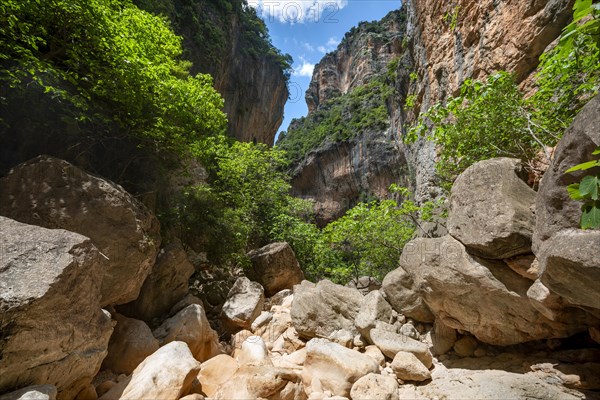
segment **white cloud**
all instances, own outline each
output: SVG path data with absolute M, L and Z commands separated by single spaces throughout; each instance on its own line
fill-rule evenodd
M 341 41 L 334 37 L 330 37 L 325 45 L 319 46 L 317 48 L 318 51 L 324 54 L 332 51 L 336 49 L 338 44 L 341 43 L 339 42 Z
M 307 50 L 313 52 L 315 51 L 314 47 L 309 43 L 305 42 L 302 42 L 302 46 Z
M 332 47 L 337 47 L 337 46 L 340 42 L 341 41 L 334 37 L 330 37 L 327 43 L 327 46 Z
M 273 21 L 277 20 L 282 23 L 288 23 L 293 24 L 297 23 L 314 22 L 334 23 L 338 21 L 336 14 L 348 4 L 348 0 L 248 0 L 248 4 L 257 9 L 257 13 L 269 21 Z
M 313 64 L 307 61 L 302 57 L 300 57 L 301 63 L 300 67 L 294 68 L 292 75 L 296 76 L 307 77 L 312 78 L 314 67 L 315 69 L 315 64 Z

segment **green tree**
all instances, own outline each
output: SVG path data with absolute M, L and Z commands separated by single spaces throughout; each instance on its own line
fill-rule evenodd
M 79 120 L 92 118 L 109 123 L 117 123 L 125 132 L 142 140 L 147 146 L 165 148 L 181 152 L 204 137 L 222 132 L 227 119 L 222 112 L 223 100 L 213 88 L 210 75 L 188 76 L 189 63 L 182 60 L 181 38 L 175 35 L 166 20 L 143 11 L 126 0 L 57 0 L 47 1 L 25 0 L 16 1 L 8 0 L 0 4 L 0 61 L 3 66 L 0 76 L 0 81 L 17 88 L 31 80 L 45 88 L 46 93 L 74 106 Z
M 515 83 L 512 74 L 500 72 L 489 77 L 486 83 L 467 79 L 461 87 L 460 95 L 449 99 L 444 107 L 439 103 L 420 116 L 419 124 L 411 129 L 406 140 L 410 142 L 415 141 L 419 135 L 425 135 L 441 146 L 437 168 L 439 174 L 443 181 L 451 183 L 457 175 L 475 162 L 492 157 L 507 156 L 530 160 L 534 158 L 537 151 L 545 145 L 533 130 L 529 129 L 530 116 L 526 108 L 525 99 Z
M 397 268 L 400 255 L 405 244 L 414 237 L 416 227 L 410 215 L 418 210 L 415 204 L 410 201 L 404 201 L 400 206 L 393 200 L 383 200 L 366 203 L 360 203 L 351 209 L 342 217 L 326 226 L 322 232 L 322 237 L 316 248 L 318 263 L 317 271 L 313 272 L 313 276 L 326 277 L 340 283 L 347 283 L 350 279 L 366 275 L 381 279 L 390 271 Z

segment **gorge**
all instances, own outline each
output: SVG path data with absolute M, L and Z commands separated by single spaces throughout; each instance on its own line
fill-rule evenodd
M 292 121 L 274 144 L 292 79 L 291 58 L 274 46 L 259 12 L 243 0 L 60 0 L 49 2 L 7 0 L 0 5 L 0 304 L 0 400 L 267 399 L 277 400 L 464 399 L 600 399 L 600 21 L 599 3 L 587 0 L 481 1 L 409 0 L 378 21 L 358 23 L 315 67 L 305 96 L 309 115 Z

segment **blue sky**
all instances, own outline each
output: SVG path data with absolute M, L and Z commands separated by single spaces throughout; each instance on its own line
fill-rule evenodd
M 284 120 L 279 131 L 286 130 L 291 120 L 307 114 L 307 108 L 304 99 L 304 94 L 309 85 L 314 67 L 326 53 L 335 50 L 345 33 L 362 21 L 369 21 L 382 19 L 390 10 L 398 9 L 401 5 L 401 0 L 248 0 L 249 4 L 256 8 L 265 21 L 269 29 L 273 44 L 283 52 L 291 54 L 294 59 L 294 70 L 290 80 L 290 98 L 285 106 Z

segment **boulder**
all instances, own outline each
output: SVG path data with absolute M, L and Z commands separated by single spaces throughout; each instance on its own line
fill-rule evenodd
M 375 373 L 379 370 L 379 365 L 372 357 L 347 348 L 335 343 L 322 339 L 310 339 L 306 346 L 307 351 L 306 358 L 302 375 L 302 379 L 305 387 L 310 389 L 314 379 L 320 381 L 323 390 L 330 391 L 333 395 L 344 396 L 348 397 L 353 384 L 360 378 L 370 373 Z
M 386 363 L 385 358 L 385 357 L 381 351 L 377 346 L 373 345 L 367 345 L 364 350 L 364 354 L 368 355 L 374 359 L 380 366 L 384 367 Z
M 238 363 L 230 355 L 220 354 L 202 363 L 200 371 L 197 377 L 198 380 L 201 385 L 201 389 L 204 394 L 209 397 L 213 397 L 214 395 L 222 385 L 229 381 L 238 369 Z
M 162 317 L 169 313 L 172 308 L 188 294 L 189 287 L 188 282 L 195 270 L 193 266 L 188 259 L 180 241 L 176 240 L 160 250 L 155 264 L 143 284 L 137 299 L 118 308 L 126 315 L 151 323 L 153 319 Z
M 57 390 L 55 386 L 45 384 L 47 385 L 36 385 L 30 386 L 5 394 L 0 396 L 0 400 L 56 400 L 57 394 Z
M 368 276 L 362 276 L 358 278 L 354 278 L 345 286 L 352 288 L 357 289 L 361 294 L 366 295 L 371 292 L 381 289 L 381 282 L 376 279 L 376 278 Z
M 268 309 L 273 306 L 280 306 L 285 302 L 287 302 L 290 297 L 293 296 L 293 290 L 289 289 L 285 289 L 280 291 L 268 299 Z
M 143 321 L 129 318 L 117 314 L 114 316 L 117 323 L 108 345 L 108 354 L 102 364 L 103 369 L 109 369 L 118 374 L 131 374 L 138 365 L 147 357 L 159 349 L 159 344 L 158 340 L 154 338 L 150 329 Z
M 354 335 L 350 332 L 346 330 L 342 329 L 341 330 L 337 330 L 333 332 L 329 335 L 328 340 L 341 345 L 348 348 L 352 348 L 354 341 Z
M 248 365 L 240 367 L 236 373 L 223 385 L 219 389 L 212 398 L 216 400 L 228 400 L 237 399 L 242 400 L 274 398 L 275 399 L 280 398 L 278 394 L 283 391 L 290 382 L 294 383 L 300 380 L 298 373 L 294 370 L 265 365 L 261 366 L 255 366 Z
M 162 347 L 146 359 L 136 368 L 131 376 L 123 380 L 102 396 L 99 400 L 140 399 L 169 399 L 176 400 L 188 393 L 201 367 L 200 363 L 194 358 L 188 347 L 184 342 L 174 341 Z
M 109 313 L 101 310 L 101 289 L 100 284 L 102 280 L 101 257 L 98 250 L 87 237 L 60 229 L 54 230 L 20 223 L 0 216 L 0 330 L 2 338 L 0 342 L 0 392 L 33 384 L 54 384 L 62 398 L 72 398 L 89 384 L 98 371 L 105 356 L 113 327 Z
M 196 359 L 201 362 L 221 353 L 217 333 L 211 328 L 202 306 L 197 304 L 192 304 L 182 310 L 174 316 L 168 319 L 161 325 L 153 331 L 154 336 L 160 341 L 161 346 L 174 341 L 178 341 L 185 342 Z
M 555 294 L 550 292 L 548 288 L 538 279 L 530 286 L 527 292 L 527 295 L 532 305 L 547 318 L 551 320 L 558 320 L 560 315 L 565 307 L 565 303 L 561 297 Z
M 408 243 L 405 247 L 400 262 L 401 266 L 409 273 L 413 274 L 416 288 L 435 315 L 448 327 L 468 332 L 483 342 L 496 345 L 509 345 L 534 340 L 559 337 L 568 337 L 582 329 L 581 325 L 550 321 L 530 304 L 527 294 L 531 281 L 519 275 L 506 266 L 502 261 L 486 260 L 469 255 L 462 244 L 450 236 L 432 239 L 417 239 Z
M 69 230 L 89 237 L 102 254 L 101 305 L 122 304 L 136 299 L 144 282 L 154 263 L 160 244 L 159 221 L 142 204 L 120 186 L 109 181 L 89 174 L 65 161 L 47 156 L 39 156 L 16 167 L 5 177 L 0 179 L 0 214 L 18 221 L 53 229 L 57 228 Z
M 273 396 L 270 400 L 308 400 L 303 386 L 301 382 L 292 382 L 290 381 L 277 395 Z
M 96 391 L 94 386 L 91 384 L 89 384 L 81 390 L 74 399 L 75 400 L 96 400 L 98 399 L 98 395 Z
M 515 373 L 493 369 L 483 371 L 457 368 L 444 371 L 437 377 L 434 369 L 432 380 L 425 385 L 401 385 L 398 396 L 402 399 L 416 399 L 420 400 L 439 399 L 467 399 L 490 400 L 519 399 L 549 399 L 576 400 L 586 396 L 580 393 L 574 393 L 560 385 L 555 385 L 550 381 L 543 380 L 531 374 Z
M 508 158 L 496 158 L 478 162 L 465 170 L 455 181 L 451 190 L 448 228 L 450 235 L 465 245 L 472 254 L 489 259 L 503 259 L 531 252 L 531 239 L 535 223 L 534 208 L 536 192 L 526 184 L 527 175 L 520 160 Z
M 391 322 L 393 312 L 392 308 L 382 295 L 380 291 L 376 290 L 371 292 L 365 296 L 358 314 L 355 320 L 355 325 L 361 335 L 369 341 L 370 341 L 370 330 L 376 327 L 376 321 Z
M 523 255 L 510 258 L 503 261 L 514 271 L 520 275 L 530 280 L 534 281 L 538 278 L 539 272 L 539 263 L 533 254 L 528 255 Z
M 287 242 L 280 242 L 267 245 L 248 254 L 252 264 L 252 268 L 248 273 L 248 278 L 261 284 L 265 291 L 265 296 L 270 297 L 284 289 L 292 289 L 294 285 L 301 283 L 304 278 L 304 275 L 293 251 Z
M 533 240 L 533 249 L 539 260 L 543 257 L 540 251 L 542 244 L 555 234 L 563 230 L 580 227 L 581 209 L 582 202 L 570 199 L 567 189 L 568 185 L 580 182 L 583 176 L 591 173 L 600 174 L 600 168 L 565 174 L 566 170 L 578 164 L 591 160 L 593 151 L 600 146 L 600 95 L 592 99 L 587 104 L 578 114 L 557 145 L 552 162 L 541 181 L 536 202 L 536 225 Z M 596 252 L 600 251 L 596 245 Z
M 321 337 L 327 337 L 337 330 L 345 330 L 355 334 L 357 333 L 354 323 L 364 297 L 357 290 L 334 284 L 326 279 L 315 284 L 305 281 L 294 287 L 294 297 L 291 310 L 292 323 L 299 335 L 306 338 Z
M 290 328 L 292 323 L 291 318 L 290 311 L 288 308 L 280 306 L 274 306 L 271 308 L 273 316 L 267 325 L 257 331 L 264 340 L 266 342 L 273 343 Z
M 598 284 L 600 280 L 600 230 L 588 230 L 573 229 L 560 231 L 544 242 L 537 253 L 540 260 L 540 280 L 550 291 L 559 295 L 570 303 L 579 306 L 588 307 L 594 309 L 600 309 L 600 288 Z
M 401 266 L 386 275 L 383 280 L 381 290 L 385 298 L 395 311 L 406 316 L 422 322 L 433 322 L 435 318 L 423 300 L 421 296 L 415 288 L 414 278 L 412 274 L 407 273 Z
M 228 294 L 227 299 L 222 309 L 222 317 L 225 327 L 230 330 L 243 329 L 249 329 L 253 321 L 259 316 L 263 309 L 264 301 L 265 300 L 263 287 L 259 284 L 251 281 L 245 277 L 238 278 Z
M 201 299 L 197 297 L 190 293 L 189 293 L 174 305 L 170 310 L 168 314 L 169 317 L 173 316 L 185 308 L 191 305 L 196 304 L 204 306 L 204 304 Z
M 269 323 L 273 318 L 273 313 L 266 311 L 262 311 L 259 316 L 255 319 L 251 325 L 250 329 L 252 332 L 256 332 L 256 331 Z
M 432 346 L 431 350 L 434 355 L 442 355 L 448 352 L 453 346 L 457 339 L 457 335 L 456 330 L 445 325 L 441 319 L 436 319 L 434 323 L 433 329 L 431 332 L 431 336 Z
M 265 343 L 261 337 L 257 336 L 249 336 L 242 344 L 241 349 L 236 356 L 237 361 L 239 365 L 272 365 L 272 361 L 269 357 L 269 353 Z
M 357 380 L 353 385 L 351 389 L 350 396 L 351 400 L 363 400 L 367 399 L 372 400 L 399 400 L 398 393 L 398 383 L 394 378 L 387 376 L 383 376 L 378 374 L 370 373 Z
M 409 321 L 402 325 L 398 331 L 398 333 L 416 340 L 420 340 L 421 336 L 419 332 L 415 327 L 411 321 Z
M 429 370 L 413 353 L 401 351 L 395 355 L 391 365 L 392 370 L 398 378 L 404 381 L 414 381 L 421 382 L 432 378 Z
M 371 332 L 371 337 L 373 342 L 382 352 L 385 356 L 393 360 L 398 352 L 407 352 L 412 353 L 428 368 L 432 366 L 433 358 L 426 344 L 403 335 L 378 329 L 373 329 Z
M 456 341 L 453 348 L 457 355 L 461 357 L 472 357 L 474 354 L 478 346 L 478 341 L 471 336 L 464 336 Z

